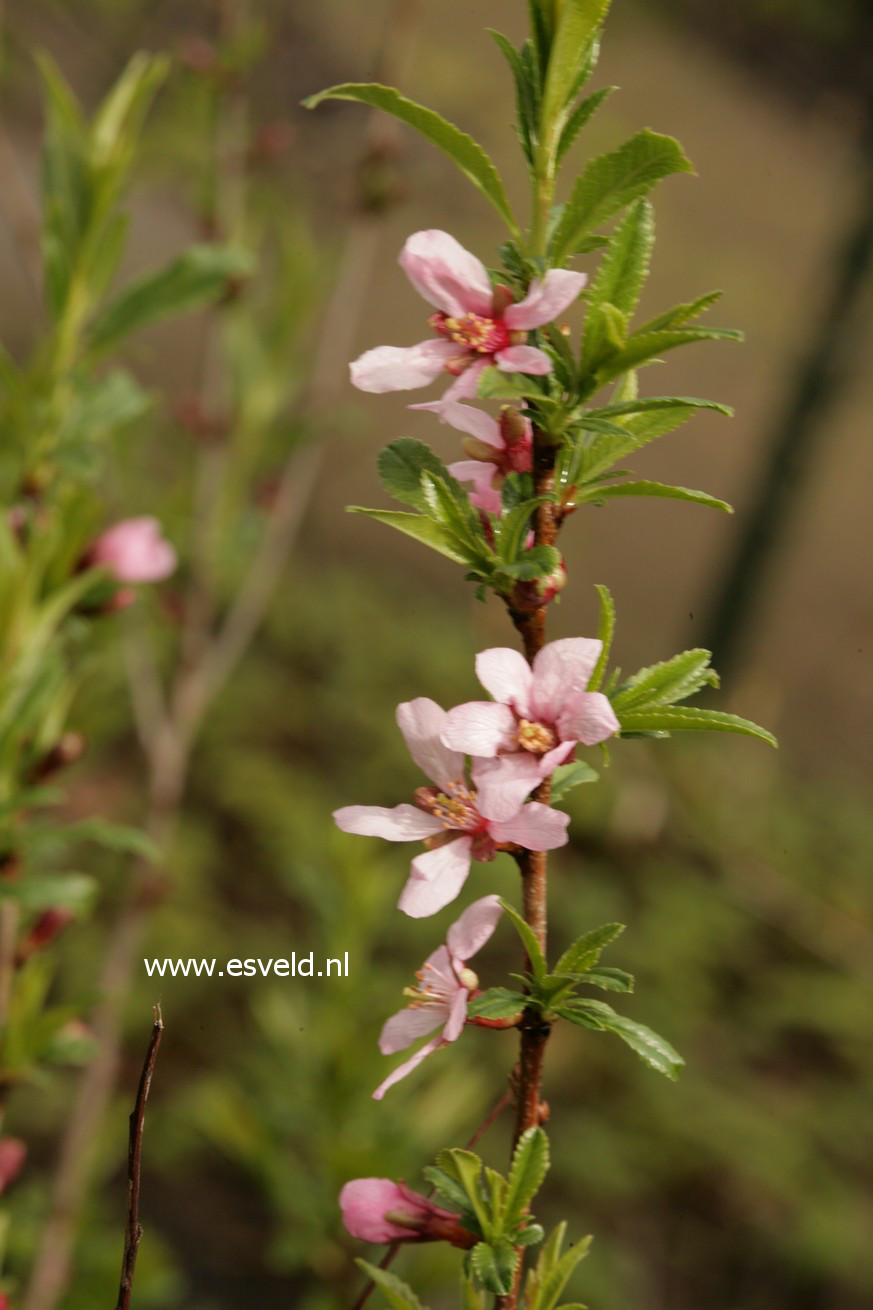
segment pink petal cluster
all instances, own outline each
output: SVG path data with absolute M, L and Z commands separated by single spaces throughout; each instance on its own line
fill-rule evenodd
M 446 944 L 431 954 L 417 973 L 418 985 L 405 993 L 411 998 L 408 1006 L 388 1019 L 383 1027 L 379 1041 L 380 1050 L 386 1055 L 394 1054 L 442 1024 L 442 1031 L 387 1077 L 374 1093 L 374 1099 L 380 1100 L 386 1091 L 417 1067 L 428 1055 L 457 1039 L 465 1025 L 469 994 L 478 987 L 478 978 L 466 963 L 491 938 L 502 911 L 498 897 L 493 895 L 474 901 L 448 930 Z
M 411 406 L 415 409 L 436 411 L 441 419 L 468 435 L 462 444 L 468 459 L 450 464 L 447 469 L 459 482 L 473 482 L 474 489 L 470 496 L 471 503 L 478 508 L 499 515 L 502 506 L 500 489 L 505 476 L 511 472 L 526 473 L 532 470 L 533 440 L 531 423 L 514 407 L 506 405 L 501 408 L 499 421 L 474 407 L 451 401 Z
M 177 565 L 177 557 L 173 547 L 162 538 L 160 523 L 154 517 L 144 516 L 120 521 L 99 536 L 87 552 L 87 565 L 105 567 L 118 582 L 135 584 L 160 581 L 173 573 Z
M 423 841 L 430 849 L 415 858 L 397 907 L 414 918 L 432 916 L 457 897 L 468 875 L 472 858 L 485 863 L 494 859 L 498 850 L 518 846 L 543 852 L 566 844 L 568 816 L 536 802 L 507 805 L 502 779 L 496 779 L 490 761 L 472 761 L 473 788 L 466 781 L 463 754 L 443 744 L 449 715 L 439 705 L 425 697 L 398 705 L 397 721 L 413 759 L 435 786 L 418 788 L 412 804 L 401 804 L 394 807 L 350 806 L 334 811 L 333 818 L 342 831 L 394 841 Z
M 585 274 L 564 270 L 549 270 L 542 280 L 534 281 L 525 297 L 515 303 L 509 288 L 492 285 L 484 265 L 448 234 L 439 230 L 425 230 L 409 236 L 398 261 L 417 291 L 438 311 L 429 321 L 437 337 L 406 348 L 383 346 L 368 351 L 351 365 L 351 382 L 362 390 L 378 393 L 419 388 L 430 384 L 444 371 L 457 379 L 443 396 L 448 402 L 475 395 L 479 373 L 489 364 L 509 373 L 545 374 L 551 371 L 551 360 L 542 350 L 525 344 L 527 332 L 550 322 L 576 299 L 587 281 Z
M 591 746 L 610 737 L 620 726 L 607 696 L 586 689 L 603 646 L 599 639 L 567 638 L 545 644 L 530 666 L 521 654 L 512 648 L 492 648 L 476 655 L 476 673 L 483 686 L 494 698 L 494 702 L 470 702 L 448 711 L 441 739 L 446 748 L 478 757 L 476 774 L 480 788 L 488 794 L 494 819 L 514 813 L 538 784 L 569 759 L 578 743 Z
M 459 1216 L 441 1208 L 403 1183 L 384 1178 L 369 1177 L 352 1180 L 342 1188 L 339 1199 L 344 1224 L 350 1235 L 365 1241 L 380 1244 L 398 1242 L 445 1240 L 456 1246 L 469 1248 L 479 1240 L 477 1236 L 461 1226 Z

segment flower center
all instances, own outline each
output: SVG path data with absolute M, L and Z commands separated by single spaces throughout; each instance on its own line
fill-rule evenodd
M 520 717 L 517 734 L 517 740 L 520 747 L 533 754 L 541 755 L 554 748 L 558 743 L 557 735 L 553 729 L 539 722 L 534 722 Z
M 482 821 L 475 804 L 475 793 L 469 790 L 463 782 L 449 783 L 445 790 L 435 787 L 421 787 L 415 791 L 414 802 L 418 807 L 432 814 L 439 819 L 446 830 L 474 831 L 482 826 Z
M 440 976 L 431 964 L 425 963 L 421 969 L 416 971 L 417 985 L 403 989 L 403 995 L 408 998 L 410 1003 L 408 1008 L 419 1008 L 430 1005 L 445 1005 L 447 998 L 445 980 Z
M 491 354 L 504 349 L 511 344 L 511 333 L 501 320 L 470 312 L 456 317 L 448 316 L 440 313 L 432 315 L 429 321 L 436 331 L 441 335 L 463 347 L 476 353 Z

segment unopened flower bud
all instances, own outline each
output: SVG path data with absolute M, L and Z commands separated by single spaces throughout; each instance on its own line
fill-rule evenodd
M 566 585 L 567 577 L 566 568 L 563 561 L 550 574 L 531 580 L 517 583 L 510 596 L 509 603 L 512 609 L 521 613 L 531 613 L 551 602 Z
M 17 1178 L 23 1166 L 27 1152 L 26 1144 L 19 1139 L 12 1137 L 0 1138 L 0 1195 Z M 0 1301 L 0 1310 L 2 1310 L 2 1301 Z
M 507 447 L 512 447 L 530 441 L 530 427 L 528 422 L 517 408 L 511 405 L 505 405 L 501 407 L 499 421 L 500 433 Z
M 75 915 L 68 909 L 54 907 L 43 911 L 19 944 L 16 954 L 16 963 L 22 964 L 33 954 L 50 946 L 70 923 L 74 921 Z
M 440 1240 L 465 1249 L 474 1246 L 478 1240 L 476 1235 L 462 1227 L 459 1216 L 442 1209 L 404 1184 L 381 1178 L 354 1179 L 344 1186 L 339 1197 L 344 1225 L 352 1236 L 374 1243 L 435 1241 Z
M 457 972 L 458 980 L 462 987 L 471 992 L 477 990 L 479 986 L 479 982 L 478 975 L 473 970 L 468 967 L 464 967 Z

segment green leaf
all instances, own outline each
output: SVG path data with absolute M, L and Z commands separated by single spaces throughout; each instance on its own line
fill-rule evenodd
M 622 735 L 641 732 L 714 731 L 725 732 L 752 737 L 777 747 L 776 738 L 768 731 L 753 722 L 732 714 L 693 707 L 675 706 L 636 711 L 619 716 Z
M 586 234 L 638 198 L 646 194 L 657 181 L 672 173 L 694 171 L 676 139 L 646 129 L 631 138 L 615 151 L 595 158 L 589 163 L 575 184 L 554 236 L 552 250 L 552 261 L 558 266 L 575 250 Z
M 378 457 L 378 470 L 380 479 L 385 490 L 396 499 L 424 513 L 428 511 L 428 499 L 422 484 L 422 474 L 426 472 L 437 476 L 449 483 L 454 482 L 444 464 L 424 442 L 400 437 L 383 448 Z M 458 495 L 464 495 L 458 483 L 454 483 Z
M 528 1002 L 528 998 L 522 993 L 502 987 L 493 987 L 482 992 L 468 1002 L 468 1016 L 492 1019 L 512 1018 L 521 1014 Z
M 599 773 L 582 760 L 556 767 L 552 775 L 551 802 L 555 804 L 561 801 L 567 793 L 579 785 L 599 780 Z
M 453 1177 L 437 1166 L 427 1166 L 422 1171 L 423 1176 L 432 1186 L 449 1208 L 462 1214 L 474 1218 L 465 1189 Z
M 525 948 L 534 978 L 540 980 L 546 976 L 546 963 L 542 950 L 532 929 L 509 902 L 499 897 L 501 905 L 514 925 Z
M 36 912 L 48 909 L 70 910 L 78 913 L 89 907 L 97 894 L 98 885 L 95 879 L 83 874 L 66 874 L 62 875 L 26 875 L 18 882 L 0 882 L 0 899 L 15 900 L 23 909 Z
M 608 587 L 602 584 L 594 584 L 598 594 L 600 608 L 597 637 L 602 643 L 602 649 L 588 684 L 588 691 L 596 691 L 601 687 L 610 655 L 616 620 L 616 611 L 614 601 Z
M 470 1257 L 472 1269 L 484 1289 L 498 1295 L 505 1295 L 511 1291 L 519 1258 L 518 1252 L 508 1241 L 498 1240 L 491 1244 L 480 1242 L 472 1249 Z
M 156 861 L 160 855 L 160 847 L 142 830 L 132 826 L 109 822 L 99 817 L 92 817 L 69 825 L 60 830 L 59 835 L 66 841 L 91 841 L 110 850 L 135 855 L 150 861 Z
M 689 697 L 708 685 L 715 687 L 719 685 L 718 675 L 710 666 L 711 652 L 701 649 L 693 649 L 681 653 L 670 659 L 642 669 L 630 678 L 613 698 L 613 706 L 616 712 L 674 704 Z
M 654 239 L 654 220 L 652 205 L 643 198 L 633 204 L 612 237 L 587 296 L 590 306 L 609 302 L 629 318 L 635 309 L 648 272 Z
M 549 1146 L 547 1136 L 540 1127 L 534 1127 L 526 1130 L 519 1139 L 513 1154 L 508 1179 L 508 1188 L 502 1217 L 505 1231 L 510 1236 L 521 1221 L 534 1197 L 541 1186 L 549 1167 Z
M 457 563 L 470 564 L 470 554 L 457 539 L 455 535 L 440 524 L 422 515 L 397 511 L 380 511 L 357 506 L 347 506 L 348 512 L 361 514 L 402 532 Z
M 442 1150 L 437 1157 L 436 1165 L 451 1177 L 455 1178 L 464 1190 L 482 1233 L 487 1237 L 490 1232 L 490 1217 L 484 1206 L 483 1194 L 480 1179 L 482 1162 L 474 1152 L 457 1148 Z
M 527 581 L 542 577 L 548 577 L 559 568 L 562 560 L 561 554 L 555 546 L 529 546 L 515 561 L 500 565 L 499 572 L 515 580 Z
M 206 242 L 191 247 L 164 268 L 138 278 L 123 290 L 98 316 L 89 330 L 88 345 L 93 352 L 102 352 L 116 345 L 120 339 L 164 318 L 198 308 L 213 301 L 225 292 L 231 280 L 250 276 L 254 261 L 247 251 Z
M 632 993 L 634 989 L 634 977 L 626 971 L 612 967 L 598 966 L 585 971 L 583 977 L 584 983 L 596 986 L 608 991 L 627 993 Z
M 562 975 L 583 973 L 598 962 L 602 950 L 619 936 L 624 930 L 625 925 L 616 922 L 603 925 L 580 936 L 562 955 L 555 966 L 555 974 Z
M 536 399 L 539 404 L 548 398 L 534 380 L 523 374 L 505 372 L 493 366 L 487 366 L 480 375 L 477 386 L 478 398 L 510 400 Z
M 535 82 L 537 76 L 532 57 L 526 59 L 523 53 L 519 52 L 505 35 L 489 27 L 488 31 L 506 60 L 512 72 L 516 91 L 517 116 L 519 136 L 526 159 L 532 167 L 534 163 L 533 142 L 538 128 L 538 92 Z M 531 46 L 526 42 L 529 52 Z
M 570 1248 L 546 1267 L 538 1288 L 538 1294 L 533 1305 L 529 1310 L 554 1310 L 569 1279 L 579 1262 L 588 1255 L 592 1238 L 586 1237 Z M 560 1225 L 561 1238 L 566 1225 Z M 556 1250 L 560 1251 L 560 1243 Z
M 559 164 L 571 147 L 580 132 L 603 103 L 616 88 L 615 86 L 607 86 L 594 93 L 579 103 L 563 127 L 557 148 L 556 159 Z
M 618 1036 L 649 1066 L 672 1080 L 676 1078 L 685 1061 L 667 1041 L 647 1027 L 617 1013 L 603 1002 L 573 999 L 562 1006 L 558 1013 L 578 1024 L 579 1018 L 573 1016 L 589 1015 L 599 1020 L 603 1029 Z
M 435 112 L 408 99 L 392 88 L 373 83 L 347 83 L 334 86 L 305 99 L 303 105 L 311 109 L 327 99 L 350 100 L 376 107 L 392 115 L 413 128 L 448 155 L 461 171 L 486 197 L 505 221 L 514 236 L 520 236 L 520 231 L 510 208 L 501 179 L 491 159 L 473 138 Z
M 523 548 L 531 515 L 541 505 L 553 498 L 549 496 L 540 496 L 520 503 L 504 514 L 495 525 L 495 546 L 498 559 L 505 564 L 513 563 L 525 553 Z
M 633 481 L 607 485 L 597 484 L 585 486 L 577 492 L 576 503 L 595 502 L 624 497 L 651 497 L 675 499 L 698 504 L 717 509 L 729 513 L 733 513 L 733 509 L 728 503 L 701 491 L 649 481 Z
M 579 85 L 578 78 L 588 58 L 590 47 L 609 7 L 609 0 L 563 0 L 549 56 L 544 85 L 540 120 L 542 127 L 540 135 L 545 144 L 548 160 L 556 155 L 561 133 L 567 118 L 566 110 L 571 97 Z
M 651 331 L 639 331 L 632 334 L 622 349 L 598 367 L 595 384 L 599 386 L 630 369 L 652 361 L 669 350 L 697 342 L 719 340 L 743 341 L 742 332 L 729 329 L 682 328 Z
M 378 1268 L 361 1258 L 356 1258 L 356 1264 L 381 1290 L 391 1310 L 426 1310 L 411 1289 L 395 1275 L 386 1270 Z
M 655 397 L 637 398 L 624 402 L 610 405 L 589 411 L 589 415 L 607 419 L 611 417 L 625 415 L 647 415 L 653 412 L 664 411 L 671 412 L 675 409 L 688 409 L 692 411 L 699 409 L 713 410 L 729 417 L 733 416 L 734 411 L 730 406 L 717 402 L 691 397 L 678 396 L 674 397 L 659 396 Z
M 650 320 L 641 326 L 640 330 L 644 332 L 677 327 L 698 317 L 707 310 L 720 299 L 723 293 L 719 289 L 700 297 L 693 301 L 679 304 Z

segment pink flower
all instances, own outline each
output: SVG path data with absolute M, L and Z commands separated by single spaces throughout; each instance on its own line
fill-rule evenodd
M 124 583 L 146 583 L 159 581 L 172 574 L 177 564 L 176 552 L 161 536 L 161 526 L 156 518 L 145 516 L 119 522 L 100 535 L 88 550 L 85 561 L 88 566 L 106 568 L 117 581 Z
M 462 444 L 469 460 L 454 462 L 447 469 L 459 482 L 473 482 L 474 489 L 470 496 L 471 503 L 478 508 L 496 514 L 501 512 L 500 488 L 504 477 L 511 472 L 528 473 L 532 468 L 533 440 L 531 423 L 515 408 L 507 404 L 501 408 L 499 421 L 474 407 L 450 401 L 442 401 L 409 407 L 435 412 L 453 427 L 468 434 Z
M 489 363 L 508 373 L 548 374 L 552 364 L 545 352 L 525 344 L 527 331 L 550 322 L 576 299 L 587 281 L 585 274 L 564 270 L 549 270 L 542 280 L 533 281 L 524 299 L 514 303 L 511 290 L 502 286 L 493 288 L 485 267 L 450 235 L 440 230 L 425 230 L 409 237 L 398 260 L 417 291 L 439 311 L 429 319 L 437 337 L 407 348 L 384 346 L 368 351 L 351 365 L 351 382 L 362 390 L 378 393 L 424 387 L 445 371 L 457 379 L 445 394 L 446 401 L 475 395 L 479 373 Z
M 494 698 L 494 702 L 469 702 L 447 712 L 442 738 L 445 747 L 478 757 L 477 774 L 481 800 L 497 818 L 514 811 L 540 782 L 571 757 L 577 744 L 593 745 L 611 736 L 620 726 L 607 696 L 586 690 L 603 645 L 596 639 L 568 638 L 550 642 L 535 656 L 532 668 L 521 654 L 512 648 L 493 648 L 476 655 L 476 672 L 481 683 Z
M 342 1188 L 339 1199 L 344 1224 L 350 1235 L 368 1242 L 380 1243 L 444 1240 L 456 1246 L 469 1248 L 479 1240 L 476 1235 L 461 1226 L 459 1216 L 442 1209 L 403 1183 L 384 1178 L 360 1178 L 349 1182 Z
M 489 786 L 488 796 L 478 796 L 465 780 L 463 755 L 445 746 L 441 739 L 447 725 L 447 713 L 431 699 L 420 698 L 398 706 L 397 721 L 414 761 L 437 786 L 418 788 L 413 804 L 400 804 L 392 809 L 372 806 L 348 806 L 335 811 L 333 817 L 341 831 L 396 841 L 424 841 L 431 849 L 412 860 L 410 875 L 397 906 L 411 917 L 428 917 L 456 899 L 469 873 L 472 858 L 485 863 L 494 859 L 498 850 L 518 846 L 543 852 L 566 844 L 568 816 L 538 803 L 523 804 L 523 796 L 513 805 L 505 803 L 500 787 Z M 490 771 L 491 761 L 473 761 L 472 778 L 477 785 L 480 764 Z
M 430 955 L 417 974 L 418 985 L 404 993 L 411 998 L 408 1006 L 387 1020 L 380 1035 L 379 1044 L 382 1054 L 389 1055 L 406 1048 L 419 1037 L 442 1025 L 442 1031 L 387 1077 L 374 1093 L 374 1099 L 380 1100 L 388 1089 L 417 1067 L 428 1055 L 457 1039 L 465 1026 L 469 993 L 478 988 L 478 979 L 466 963 L 491 937 L 502 912 L 498 897 L 493 895 L 475 901 L 449 929 L 446 944 Z
M 0 1194 L 2 1194 L 17 1177 L 23 1166 L 27 1152 L 26 1144 L 19 1139 L 12 1137 L 0 1138 Z

